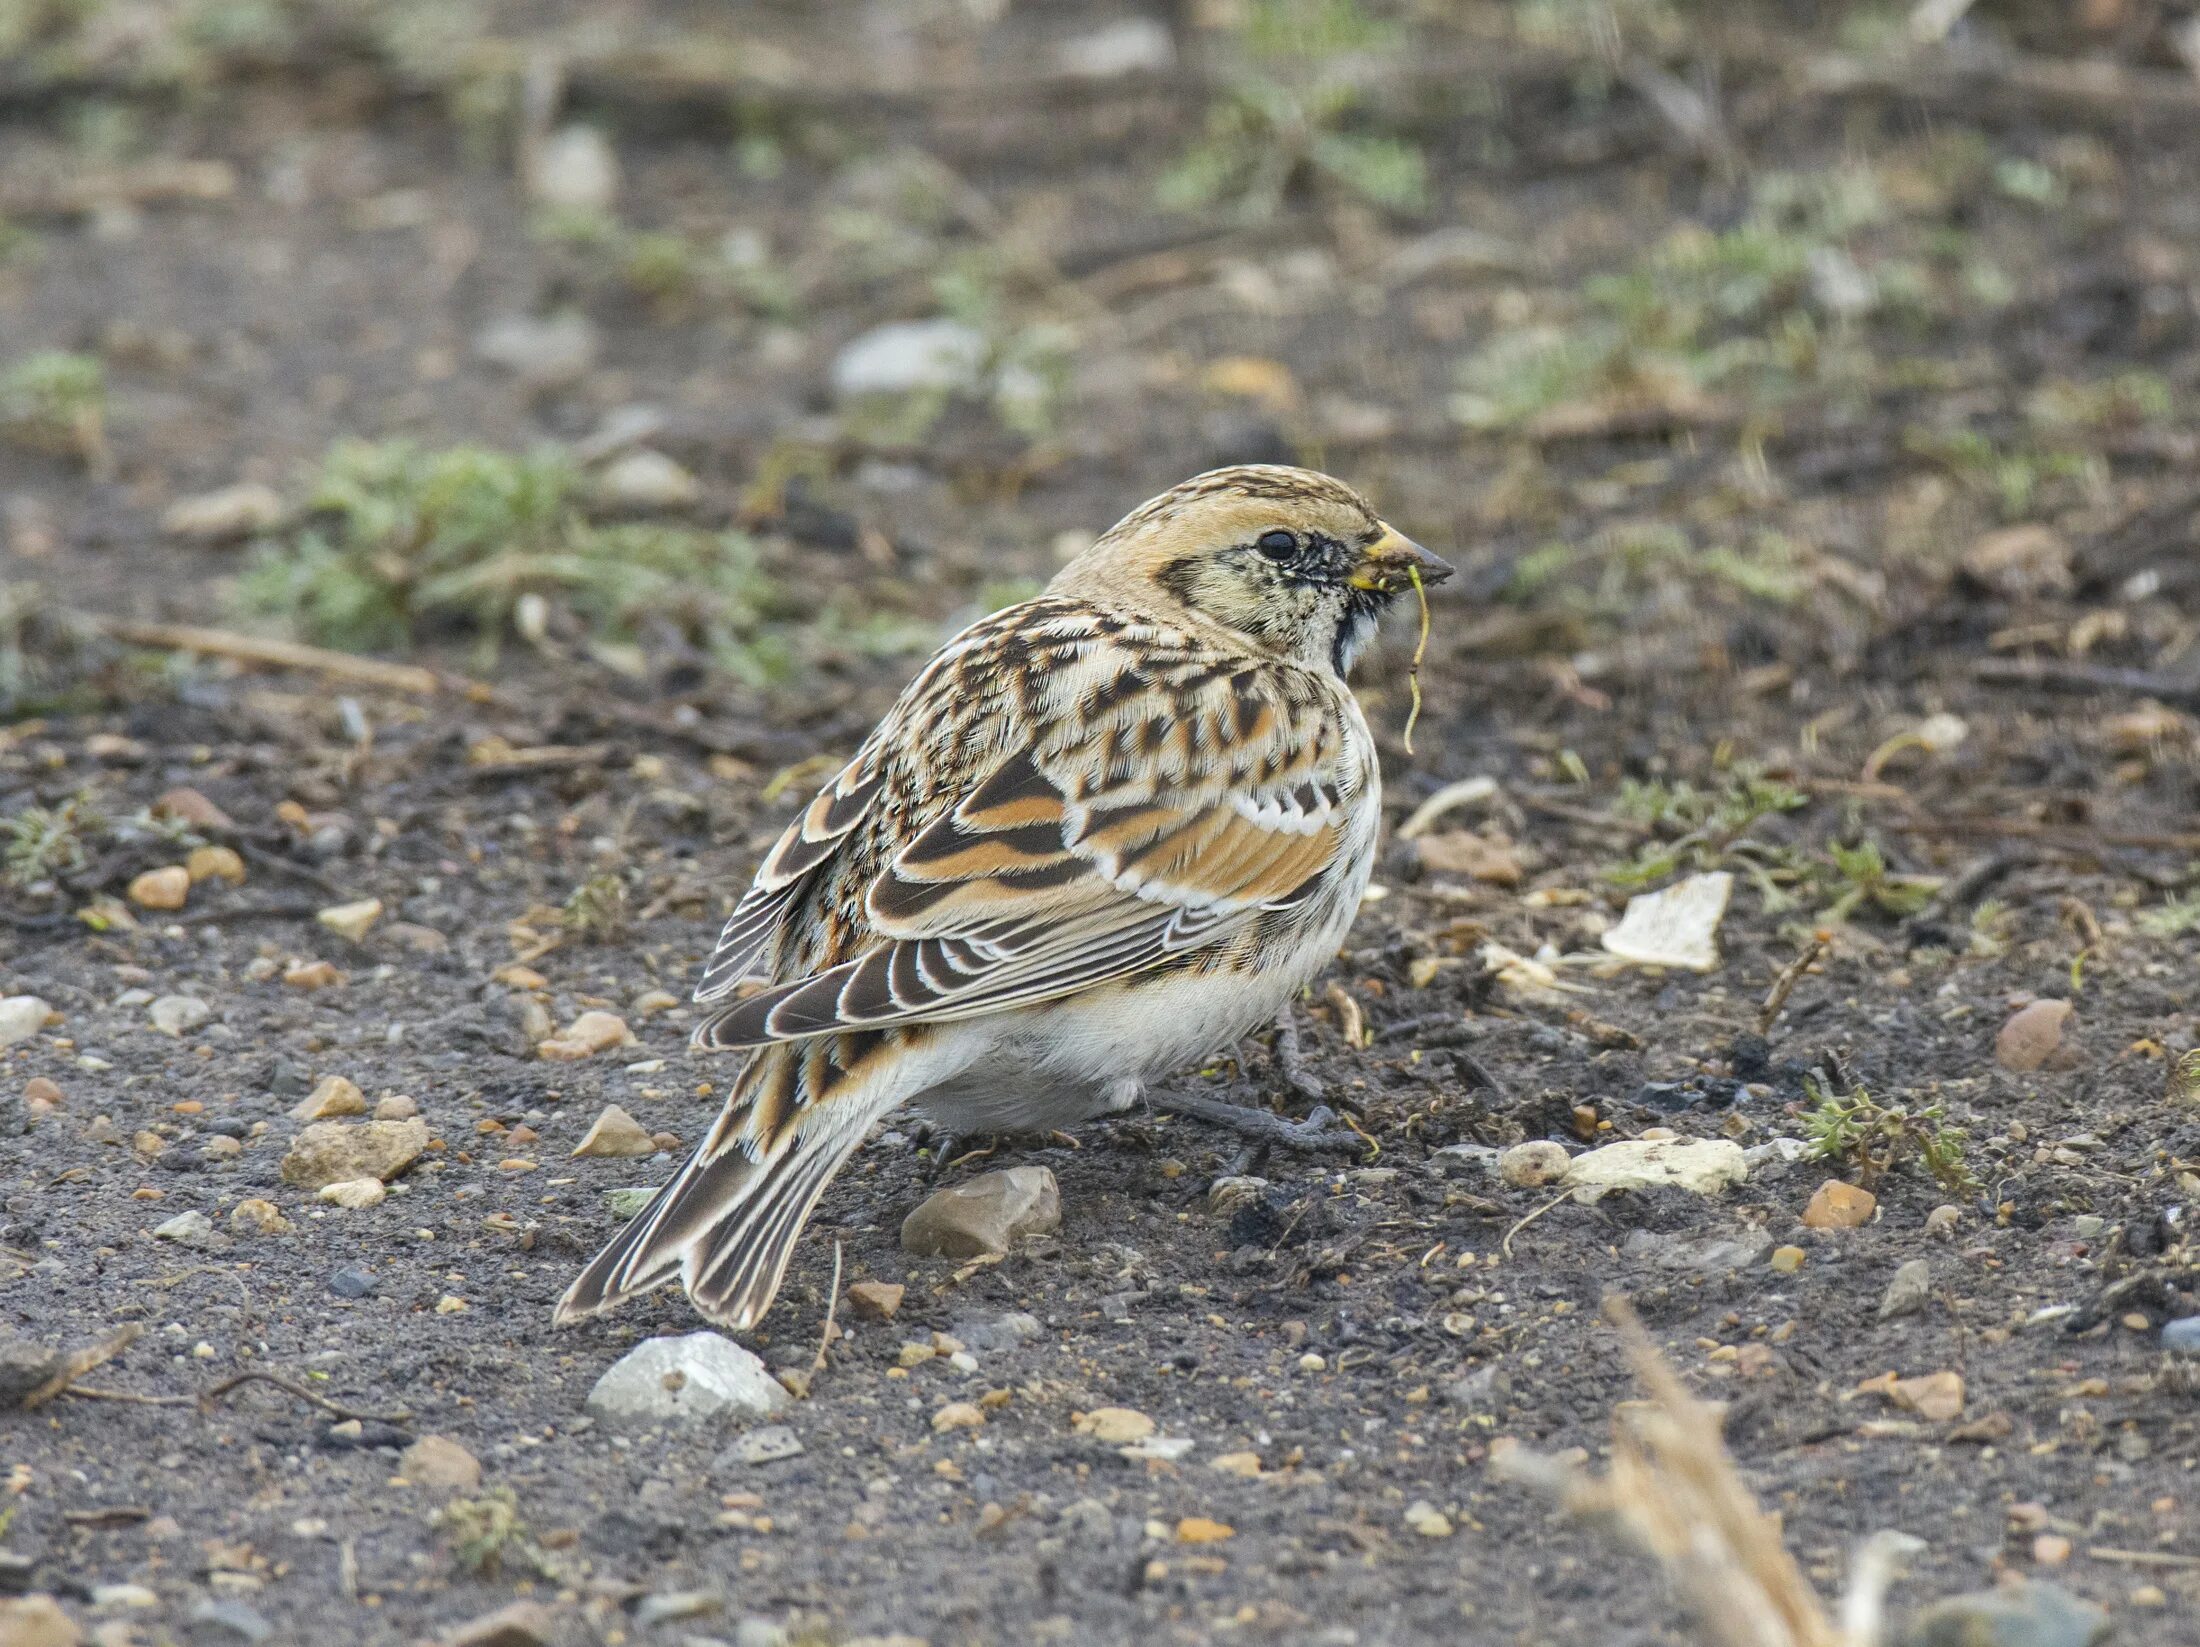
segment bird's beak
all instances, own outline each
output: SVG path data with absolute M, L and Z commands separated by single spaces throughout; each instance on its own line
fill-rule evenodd
M 1361 560 L 1347 578 L 1352 587 L 1366 591 L 1394 593 L 1408 586 L 1417 574 L 1423 587 L 1440 583 L 1452 575 L 1454 567 L 1384 523 L 1382 536 L 1364 550 Z

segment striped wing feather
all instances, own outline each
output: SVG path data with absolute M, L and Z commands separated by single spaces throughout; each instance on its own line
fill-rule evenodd
M 1344 807 L 1331 773 L 1315 765 L 1312 751 L 1283 749 L 1277 716 L 1255 729 L 1275 748 L 1236 748 L 1205 785 L 1141 786 L 1104 757 L 1142 717 L 1164 722 L 1167 735 L 1189 736 L 1166 693 L 1152 691 L 1112 704 L 1106 734 L 1041 753 L 1028 745 L 1004 759 L 957 805 L 940 815 L 894 855 L 866 891 L 865 919 L 879 941 L 850 960 L 755 993 L 721 1011 L 698 1034 L 699 1045 L 728 1048 L 887 1025 L 962 1019 L 1063 996 L 1228 940 L 1258 914 L 1306 896 L 1338 859 L 1345 823 Z M 836 818 L 815 805 L 787 838 L 819 836 Z M 1257 788 L 1234 782 L 1229 768 L 1265 774 Z

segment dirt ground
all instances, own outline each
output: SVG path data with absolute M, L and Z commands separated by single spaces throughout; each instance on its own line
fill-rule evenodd
M 1244 182 L 1195 207 L 1157 204 L 1157 178 L 1226 164 L 1260 94 L 1259 6 L 1127 6 L 928 3 L 717 8 L 579 0 L 559 7 L 0 7 L 0 366 L 62 350 L 102 369 L 91 419 L 22 401 L 0 432 L 0 818 L 85 804 L 78 848 L 0 887 L 0 994 L 40 996 L 60 1017 L 0 1054 L 0 1301 L 10 1335 L 54 1347 L 141 1332 L 70 1394 L 0 1418 L 0 1588 L 48 1592 L 98 1642 L 419 1642 L 531 1597 L 557 1642 L 1638 1643 L 1697 1640 L 1648 1565 L 1486 1470 L 1502 1443 L 1602 1456 L 1630 1379 L 1600 1304 L 1627 1293 L 1826 1595 L 1875 1528 L 1924 1539 L 1899 1607 L 2030 1573 L 2108 1607 L 2120 1642 L 2200 1642 L 2200 1403 L 2163 1372 L 2162 1326 L 2193 1314 L 2200 1087 L 2175 1075 L 2200 1031 L 2200 90 L 2161 5 L 1982 6 L 1943 43 L 1913 44 L 1900 6 L 1377 5 L 1357 100 L 1317 107 L 1316 135 L 1382 136 L 1341 172 L 1265 131 Z M 1382 857 L 1377 898 L 1293 1024 L 1181 1084 L 1300 1116 L 1325 1099 L 1365 1142 L 1333 1155 L 1264 1151 L 1159 1109 L 1055 1139 L 970 1140 L 943 1166 L 914 1125 L 880 1136 L 829 1191 L 754 1349 L 801 1384 L 794 1456 L 746 1463 L 737 1434 L 612 1434 L 583 1415 L 590 1385 L 631 1344 L 699 1325 L 675 1292 L 555 1333 L 550 1304 L 615 1224 L 605 1191 L 663 1181 L 674 1160 L 571 1157 L 606 1104 L 692 1144 L 727 1071 L 688 1052 L 683 1001 L 724 909 L 829 758 L 849 753 L 927 649 L 1153 491 L 1212 464 L 1277 459 L 1332 469 L 1462 570 L 1436 598 L 1413 754 L 1404 751 L 1410 618 L 1363 673 L 1394 825 L 1450 783 L 1493 780 Z M 758 604 L 741 641 L 792 661 L 744 673 L 678 609 L 601 637 L 567 599 L 415 624 L 416 691 L 149 645 L 139 623 L 285 634 L 241 595 L 248 562 L 305 555 L 295 511 L 331 444 L 350 437 L 515 451 L 647 444 L 700 482 L 659 512 L 754 545 Z M 327 1075 L 414 1101 L 435 1142 L 378 1207 L 330 1207 L 281 1177 L 299 1101 Z M 984 385 L 884 419 L 834 388 L 844 349 L 875 326 L 947 313 L 1045 386 L 1037 412 Z M 1664 1128 L 1744 1146 L 1746 1183 L 1575 1201 L 1500 1178 L 1490 1151 L 1545 1138 L 1575 1150 Z M 1063 1224 L 990 1266 L 911 1258 L 897 1230 L 934 1183 L 1030 1162 L 1059 1178 Z M 1736 878 L 1709 972 L 1622 966 L 1600 944 L 1633 895 L 1716 869 Z M 521 178 L 572 120 L 609 136 L 620 180 L 589 224 L 556 223 Z M 449 1437 L 483 1467 L 466 1501 L 519 1522 L 488 1562 L 398 1461 L 418 1436 Z M 285 502 L 255 548 L 163 529 L 170 505 L 248 481 Z M 566 370 L 483 343 L 500 321 L 583 316 L 589 357 Z M 838 1248 L 844 1280 L 908 1284 L 891 1321 L 853 1319 L 813 1375 Z M 132 882 L 211 843 L 240 859 L 169 913 L 131 902 Z M 533 1043 L 589 1008 L 620 1013 L 638 1044 L 559 1063 Z M 1192 1444 L 1135 1455 L 1072 1424 L 1112 1405 Z M 1868 1381 L 1959 1373 L 1960 1412 L 1905 1410 Z M 2031 1000 L 2071 1004 L 2030 1069 L 2002 1026 Z M 1801 1222 L 1829 1178 L 1877 1194 L 1862 1228 Z M 355 942 L 315 913 L 373 897 L 384 917 Z M 936 1410 L 993 1392 L 983 1427 L 935 1432 Z M 1930 1277 L 1906 1314 L 1881 1301 L 1910 1260 Z M 1365 173 L 1381 155 L 1423 168 L 1417 192 Z M 195 824 L 152 809 L 179 788 L 213 803 Z M 207 1009 L 170 1035 L 151 1016 L 172 995 Z M 976 1370 L 902 1350 L 951 1334 Z M 271 1201 L 287 1232 L 231 1220 L 246 1198 Z

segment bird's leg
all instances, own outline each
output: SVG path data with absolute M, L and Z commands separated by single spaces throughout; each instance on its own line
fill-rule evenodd
M 1149 1099 L 1157 1108 L 1230 1129 L 1245 1137 L 1303 1153 L 1358 1153 L 1364 1141 L 1349 1130 L 1329 1130 L 1329 1124 L 1338 1118 L 1327 1105 L 1320 1105 L 1302 1121 L 1293 1121 L 1267 1110 L 1190 1094 L 1154 1093 Z
M 1327 1094 L 1324 1084 L 1307 1068 L 1293 1007 L 1288 1002 L 1275 1020 L 1275 1039 L 1273 1045 L 1273 1063 L 1277 1072 L 1291 1089 L 1318 1107 L 1325 1103 Z
M 919 1153 L 928 1153 L 930 1158 L 925 1170 L 926 1176 L 935 1182 L 943 1176 L 948 1162 L 960 1151 L 960 1141 L 956 1135 L 938 1123 L 926 1123 L 925 1129 L 915 1145 Z

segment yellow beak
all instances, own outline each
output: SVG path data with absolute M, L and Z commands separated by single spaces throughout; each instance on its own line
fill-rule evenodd
M 1353 588 L 1391 594 L 1408 586 L 1417 574 L 1423 587 L 1439 583 L 1452 575 L 1453 566 L 1384 523 L 1382 536 L 1364 550 L 1360 563 L 1346 579 Z

